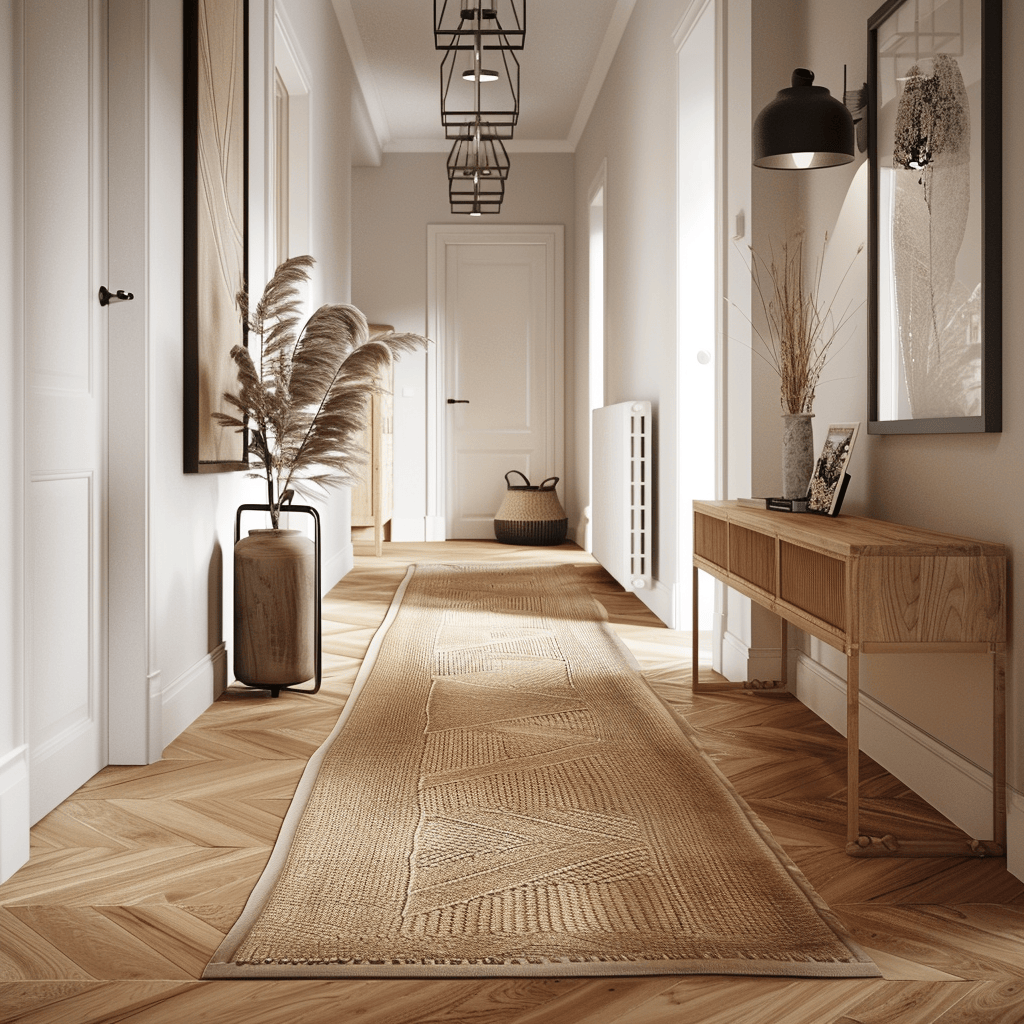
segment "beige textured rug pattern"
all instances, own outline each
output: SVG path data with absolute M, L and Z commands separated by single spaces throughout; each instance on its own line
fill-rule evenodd
M 410 570 L 378 635 L 337 728 L 309 765 L 266 871 L 240 919 L 217 952 L 203 977 L 435 976 L 717 973 L 839 977 L 878 976 L 876 966 L 855 946 L 807 882 L 643 678 L 570 566 L 462 565 L 419 565 Z

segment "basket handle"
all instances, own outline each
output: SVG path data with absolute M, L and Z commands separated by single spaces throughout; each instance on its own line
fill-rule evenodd
M 512 485 L 508 478 L 513 473 L 515 473 L 523 479 L 526 487 L 531 487 L 530 482 L 526 476 L 521 472 L 517 470 L 510 470 L 505 475 L 506 484 L 510 489 L 514 486 L 520 486 L 518 485 Z
M 559 482 L 559 477 L 555 476 L 548 478 L 542 482 L 539 486 L 539 490 L 554 490 L 555 486 Z M 551 487 L 547 488 L 546 486 L 549 482 L 551 480 Z

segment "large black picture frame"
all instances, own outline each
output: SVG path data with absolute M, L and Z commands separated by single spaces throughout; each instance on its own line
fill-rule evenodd
M 1002 107 L 1001 0 L 946 0 L 933 15 L 922 0 L 888 0 L 868 20 L 869 192 L 869 385 L 868 434 L 1000 432 L 1002 428 L 1001 335 L 1002 301 Z
M 223 394 L 237 387 L 234 362 L 229 358 L 232 346 L 247 343 L 246 331 L 235 303 L 237 291 L 246 288 L 248 251 L 248 0 L 184 0 L 184 155 L 183 408 L 184 471 L 192 474 L 248 469 L 246 435 L 222 428 L 211 418 L 215 411 L 237 412 L 224 404 Z

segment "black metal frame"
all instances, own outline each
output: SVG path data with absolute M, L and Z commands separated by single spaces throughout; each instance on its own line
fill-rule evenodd
M 997 432 L 1002 431 L 1002 201 L 1002 48 L 1001 44 L 1002 0 L 962 0 L 980 7 L 982 64 L 981 79 L 981 123 L 976 130 L 980 130 L 982 167 L 980 224 L 982 256 L 981 287 L 981 414 L 974 416 L 921 419 L 880 420 L 878 395 L 879 375 L 879 287 L 880 281 L 879 192 L 878 30 L 883 23 L 910 0 L 888 0 L 868 20 L 868 86 L 870 186 L 869 191 L 869 315 L 868 434 L 964 433 Z
M 506 49 L 500 50 L 505 76 L 478 86 L 474 81 L 452 94 L 453 77 L 457 86 L 466 81 L 461 74 L 459 49 L 452 48 L 446 52 L 440 67 L 440 87 L 441 121 L 446 130 L 446 139 L 458 138 L 478 122 L 486 126 L 488 133 L 503 138 L 511 138 L 519 119 L 520 66 L 515 54 Z M 499 91 L 503 97 L 499 102 L 495 97 Z M 465 70 L 473 70 L 471 62 Z
M 508 49 L 523 49 L 525 41 L 526 19 L 526 0 L 484 0 L 485 5 L 494 12 L 494 16 L 481 19 L 487 26 L 475 27 L 476 19 L 463 17 L 467 11 L 475 10 L 475 0 L 441 0 L 439 11 L 438 0 L 434 0 L 434 25 L 435 49 L 442 50 L 458 49 L 473 50 L 476 36 L 480 32 L 483 50 Z
M 200 278 L 198 221 L 200 188 L 198 163 L 199 149 L 199 21 L 201 0 L 185 0 L 183 7 L 183 53 L 184 75 L 183 120 L 183 255 L 184 267 L 183 290 L 183 467 L 185 473 L 211 473 L 243 470 L 248 468 L 247 434 L 242 433 L 240 454 L 238 460 L 218 461 L 202 461 L 200 457 L 200 392 L 203 376 L 200 360 L 199 315 Z M 244 144 L 242 262 L 243 275 L 247 274 L 248 252 L 249 156 L 249 1 L 241 0 L 243 19 L 243 60 L 242 75 Z M 228 363 L 230 349 L 235 343 L 248 344 L 245 324 L 239 324 L 237 336 L 224 338 L 223 359 Z M 238 285 L 248 287 L 244 279 Z
M 286 504 L 281 507 L 282 512 L 298 512 L 308 514 L 314 519 L 315 570 L 315 670 L 314 685 L 312 689 L 298 689 L 305 681 L 287 684 L 268 684 L 256 686 L 244 684 L 253 688 L 272 690 L 272 697 L 277 697 L 282 689 L 288 689 L 298 693 L 314 694 L 319 691 L 322 680 L 322 630 L 321 561 L 321 533 L 319 512 L 311 506 Z M 237 544 L 240 538 L 242 512 L 247 511 L 260 511 L 268 513 L 272 510 L 269 504 L 242 504 L 236 511 L 233 543 Z

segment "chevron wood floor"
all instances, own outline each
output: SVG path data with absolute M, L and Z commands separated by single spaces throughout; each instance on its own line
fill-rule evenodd
M 383 559 L 358 554 L 356 567 L 324 603 L 325 684 L 317 697 L 287 694 L 273 701 L 259 691 L 232 687 L 151 766 L 107 768 L 33 828 L 31 861 L 0 889 L 0 1021 L 26 1023 L 96 1024 L 103 1022 L 294 1024 L 571 1024 L 1021 1024 L 1024 1020 L 1024 886 L 1007 873 L 1002 860 L 851 860 L 844 855 L 844 741 L 785 693 L 689 693 L 688 635 L 668 630 L 577 548 L 515 548 L 481 541 L 440 545 L 386 545 Z M 657 690 L 696 726 L 713 757 L 881 968 L 883 979 L 822 980 L 716 977 L 593 979 L 199 982 L 209 956 L 240 911 L 265 862 L 306 759 L 330 730 L 348 694 L 363 653 L 409 561 L 457 559 L 556 560 L 574 563 Z M 890 822 L 888 831 L 957 830 L 866 757 L 862 762 L 866 815 Z

